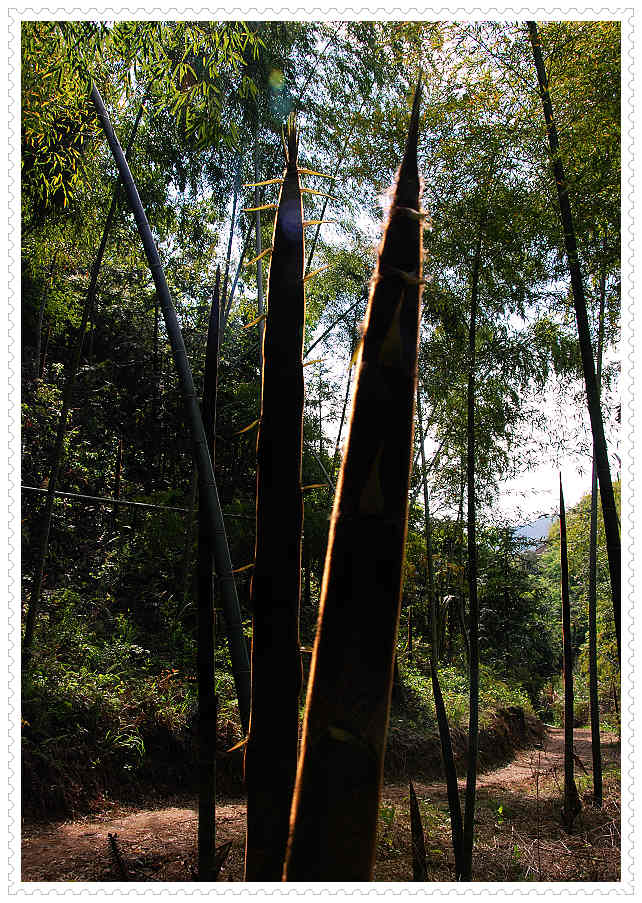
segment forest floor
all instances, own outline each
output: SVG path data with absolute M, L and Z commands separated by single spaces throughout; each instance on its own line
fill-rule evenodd
M 522 750 L 505 766 L 479 775 L 478 784 L 474 868 L 476 881 L 618 881 L 620 876 L 620 747 L 617 736 L 603 733 L 604 805 L 599 811 L 592 807 L 592 770 L 590 730 L 575 728 L 576 781 L 583 806 L 571 835 L 563 829 L 560 817 L 563 783 L 563 729 L 547 728 L 541 747 Z M 194 879 L 197 818 L 194 800 L 173 799 L 158 807 L 141 810 L 115 804 L 107 811 L 71 821 L 25 825 L 23 829 L 22 881 L 54 882 L 69 881 L 115 882 L 124 880 L 108 834 L 117 835 L 116 845 L 130 882 L 186 882 Z M 412 870 L 408 785 L 390 782 L 383 787 L 375 880 L 383 882 L 411 882 Z M 453 881 L 454 874 L 446 790 L 444 783 L 414 783 L 423 821 L 430 881 Z M 242 881 L 245 826 L 245 800 L 221 800 L 217 807 L 218 843 L 233 842 L 219 881 Z

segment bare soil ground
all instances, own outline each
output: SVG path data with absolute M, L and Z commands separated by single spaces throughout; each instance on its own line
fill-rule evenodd
M 541 747 L 522 750 L 509 764 L 479 776 L 478 785 L 474 873 L 476 880 L 493 881 L 618 881 L 620 874 L 620 837 L 619 746 L 616 736 L 602 734 L 602 751 L 605 774 L 604 807 L 599 811 L 592 807 L 591 751 L 590 730 L 575 728 L 576 778 L 583 806 L 571 836 L 563 829 L 560 818 L 563 778 L 563 730 L 548 727 Z M 108 834 L 117 835 L 116 845 L 130 881 L 194 881 L 197 818 L 194 800 L 169 800 L 162 808 L 137 810 L 117 804 L 100 814 L 64 822 L 25 826 L 23 832 L 22 881 L 78 881 L 111 882 L 124 880 Z M 412 871 L 408 788 L 406 784 L 388 784 L 383 788 L 375 881 L 412 881 Z M 423 821 L 430 880 L 452 881 L 454 876 L 448 808 L 444 783 L 414 783 Z M 220 801 L 217 808 L 218 842 L 232 841 L 232 848 L 221 874 L 221 881 L 242 881 L 245 822 L 245 801 L 239 799 Z

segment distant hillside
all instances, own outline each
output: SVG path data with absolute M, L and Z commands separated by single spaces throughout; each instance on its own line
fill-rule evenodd
M 531 523 L 515 528 L 515 534 L 521 537 L 534 539 L 538 540 L 546 538 L 549 530 L 553 522 L 553 517 L 549 515 L 541 515 L 538 519 Z

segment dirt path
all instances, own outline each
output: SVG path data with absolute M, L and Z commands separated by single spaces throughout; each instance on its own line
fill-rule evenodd
M 197 821 L 195 803 L 187 800 L 172 807 L 138 811 L 116 806 L 110 813 L 39 827 L 26 827 L 23 833 L 22 881 L 123 881 L 108 835 L 117 835 L 116 842 L 131 881 L 193 881 Z M 510 880 L 512 864 L 524 879 L 524 862 L 511 863 L 518 847 L 515 836 L 524 838 L 524 858 L 533 845 L 531 841 L 534 820 L 533 801 L 537 789 L 537 866 L 544 880 L 557 880 L 543 873 L 542 844 L 558 842 L 557 791 L 563 766 L 563 730 L 548 728 L 543 750 L 523 749 L 508 765 L 478 776 L 478 800 L 477 857 L 483 857 L 484 880 Z M 406 784 L 391 784 L 384 786 L 378 856 L 375 881 L 408 881 L 411 877 L 409 824 L 407 810 L 408 789 Z M 415 783 L 415 788 L 421 805 L 432 880 L 452 880 L 452 854 L 450 850 L 449 823 L 444 783 Z M 245 822 L 245 800 L 222 801 L 217 808 L 218 843 L 232 840 L 232 849 L 220 878 L 225 881 L 242 881 Z M 583 770 L 591 774 L 591 746 L 589 730 L 575 729 L 576 772 L 581 789 Z M 587 831 L 606 830 L 598 836 L 611 839 L 611 849 L 615 852 L 614 817 L 606 805 L 595 826 L 590 820 L 581 826 Z M 619 761 L 619 748 L 615 737 L 602 735 L 604 763 Z M 619 848 L 616 861 L 609 853 L 609 875 L 619 864 Z M 551 850 L 547 864 L 549 874 L 555 865 L 555 849 Z M 507 836 L 509 863 L 500 854 Z M 546 794 L 547 782 L 553 788 L 550 801 Z

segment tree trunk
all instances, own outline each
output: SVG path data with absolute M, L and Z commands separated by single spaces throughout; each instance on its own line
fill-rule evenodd
M 36 332 L 36 347 L 34 357 L 34 371 L 36 378 L 42 378 L 43 365 L 41 349 L 42 345 L 42 333 L 45 311 L 49 296 L 53 284 L 58 251 L 55 252 L 52 259 L 47 280 L 39 310 Z
M 428 881 L 428 875 L 424 835 L 420 812 L 414 788 L 411 780 L 409 786 L 410 813 L 411 819 L 412 854 L 413 872 L 413 881 L 422 882 Z
M 189 505 L 185 520 L 185 540 L 183 551 L 180 584 L 180 609 L 183 610 L 186 604 L 187 597 L 191 574 L 192 552 L 194 521 L 198 484 L 198 472 L 197 467 L 193 464 L 190 482 L 189 499 Z
M 596 808 L 601 808 L 603 799 L 601 750 L 600 745 L 600 717 L 598 691 L 597 652 L 597 508 L 598 502 L 597 497 L 598 485 L 595 455 L 593 457 L 591 499 L 589 546 L 588 626 L 589 632 L 589 686 L 593 772 L 593 803 Z M 600 390 L 604 331 L 605 290 L 606 286 L 605 260 L 603 263 L 600 284 L 600 299 L 597 354 L 597 374 L 598 394 Z
M 49 341 L 51 332 L 51 323 L 48 323 L 47 334 L 45 338 L 44 347 L 42 350 L 40 363 L 39 374 L 38 374 L 40 379 L 44 378 L 44 374 L 47 354 Z
M 446 779 L 451 825 L 451 833 L 455 864 L 456 877 L 460 878 L 462 850 L 462 820 L 456 770 L 448 721 L 438 676 L 438 668 L 437 615 L 432 562 L 432 551 L 426 466 L 424 445 L 425 441 L 419 388 L 417 394 L 417 403 L 418 423 L 420 434 L 420 454 L 422 470 L 422 484 L 424 499 L 425 532 L 428 584 L 428 597 L 431 614 L 431 679 L 441 746 L 443 767 Z
M 261 415 L 257 443 L 257 484 L 255 561 L 251 589 L 253 621 L 252 660 L 252 704 L 249 734 L 245 752 L 245 778 L 247 790 L 247 835 L 245 865 L 245 881 L 280 881 L 286 849 L 291 802 L 296 773 L 298 745 L 298 709 L 302 680 L 299 621 L 303 503 L 301 485 L 301 466 L 303 431 L 304 387 L 302 354 L 305 317 L 303 209 L 297 165 L 298 133 L 294 120 L 288 124 L 286 167 L 277 211 L 268 284 L 268 311 L 264 344 Z
M 461 867 L 461 880 L 472 880 L 472 860 L 473 852 L 479 729 L 479 672 L 477 570 L 475 484 L 475 402 L 476 360 L 476 327 L 481 259 L 482 240 L 486 214 L 485 209 L 480 217 L 476 249 L 473 264 L 471 291 L 471 313 L 469 334 L 467 408 L 467 486 L 468 504 L 467 527 L 469 604 L 469 664 L 470 688 L 467 776 L 466 785 Z
M 199 507 L 198 522 L 198 635 L 197 658 L 199 715 L 198 723 L 199 771 L 198 856 L 198 878 L 203 881 L 214 881 L 216 877 L 215 861 L 216 857 L 216 747 L 217 703 L 215 691 L 215 649 L 216 645 L 214 611 L 213 565 L 214 551 L 214 537 L 210 531 L 206 512 Z M 203 383 L 202 412 L 203 423 L 213 471 L 215 467 L 216 415 L 220 314 L 220 274 L 217 270 L 207 337 Z
M 561 575 L 562 625 L 563 651 L 564 690 L 564 807 L 562 811 L 562 819 L 568 833 L 572 832 L 574 820 L 581 808 L 579 798 L 574 779 L 574 717 L 573 660 L 567 548 L 566 520 L 561 475 L 560 476 L 560 541 Z
M 376 846 L 376 836 L 398 624 L 406 530 L 420 310 L 421 230 L 418 213 L 420 190 L 417 162 L 420 85 L 415 94 L 409 133 L 371 291 L 352 410 L 350 434 L 341 469 L 330 528 L 318 628 L 311 667 L 302 750 L 292 815 L 284 879 L 291 881 L 372 881 Z
M 250 675 L 245 638 L 243 634 L 240 610 L 221 506 L 216 485 L 201 413 L 179 324 L 155 243 L 132 176 L 96 85 L 91 88 L 91 97 L 121 176 L 140 235 L 161 306 L 185 404 L 186 419 L 194 446 L 194 454 L 199 473 L 210 530 L 215 539 L 215 559 L 230 647 L 232 666 L 237 686 L 242 688 L 239 699 L 239 707 L 242 721 L 248 716 L 250 692 Z
M 536 22 L 529 21 L 528 26 L 545 118 L 558 196 L 578 331 L 578 335 L 594 448 L 594 454 L 600 490 L 609 566 L 615 627 L 619 661 L 620 655 L 621 577 L 621 549 L 619 527 L 611 476 L 592 347 L 583 282 L 579 261 L 574 224 L 568 192 L 568 188 L 559 148 L 559 142 Z
M 257 273 L 257 303 L 259 316 L 264 314 L 263 278 L 262 271 L 263 259 L 259 257 L 256 263 Z M 262 251 L 261 218 L 261 213 L 258 209 L 255 214 L 255 247 L 257 256 L 261 255 Z M 259 324 L 259 356 L 261 373 L 263 373 L 264 356 L 264 350 L 265 320 L 261 320 Z M 255 182 L 259 182 L 260 178 L 260 152 L 258 140 L 258 127 L 255 143 Z M 259 187 L 255 187 L 254 204 L 257 208 L 261 202 Z
M 34 633 L 40 608 L 41 596 L 44 573 L 48 552 L 49 538 L 57 483 L 62 461 L 67 422 L 72 401 L 76 377 L 81 358 L 88 320 L 96 292 L 98 276 L 117 209 L 119 193 L 118 183 L 114 189 L 112 199 L 95 259 L 92 266 L 87 294 L 85 300 L 75 346 L 70 362 L 63 392 L 62 403 L 50 473 L 36 566 L 27 613 L 23 643 L 23 669 L 29 669 L 31 661 Z M 131 150 L 143 109 L 141 106 L 127 145 L 126 154 Z
M 228 243 L 223 283 L 220 300 L 220 322 L 219 327 L 221 341 L 223 330 L 222 325 L 224 321 L 227 301 L 228 282 L 232 250 L 234 232 L 236 221 L 236 213 L 239 193 L 240 191 L 240 177 L 241 159 L 239 158 L 234 184 L 233 202 Z
M 123 439 L 121 434 L 118 441 L 113 494 L 115 499 L 120 499 L 121 480 L 122 474 L 123 450 Z M 111 529 L 113 532 L 116 528 L 117 524 L 118 505 L 116 504 L 112 506 L 111 521 Z
M 463 825 L 457 775 L 447 714 L 439 682 L 437 670 L 431 663 L 431 679 L 441 746 L 442 758 L 446 780 L 451 827 L 451 834 L 455 865 L 455 873 L 458 881 L 462 873 L 462 863 Z
M 340 445 L 342 433 L 346 415 L 352 378 L 353 367 L 349 365 L 346 388 L 340 421 L 333 455 L 330 475 L 334 481 L 340 452 Z M 355 338 L 358 309 L 355 305 L 355 314 L 352 331 L 350 351 L 350 358 L 352 359 L 354 352 Z M 332 497 L 332 488 L 329 486 L 328 495 L 329 502 Z

